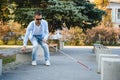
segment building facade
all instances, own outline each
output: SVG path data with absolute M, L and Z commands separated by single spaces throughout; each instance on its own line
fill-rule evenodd
M 109 0 L 109 5 L 108 3 L 107 9 L 111 10 L 111 14 L 113 26 L 116 27 L 120 27 L 120 0 Z

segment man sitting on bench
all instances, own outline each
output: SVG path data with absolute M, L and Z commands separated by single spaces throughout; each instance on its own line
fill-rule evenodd
M 42 49 L 43 48 L 45 60 L 45 65 L 49 66 L 50 64 L 50 59 L 49 50 L 47 42 L 48 36 L 49 36 L 48 25 L 47 21 L 42 19 L 42 13 L 38 11 L 37 10 L 34 14 L 34 19 L 36 20 L 31 21 L 28 26 L 26 32 L 23 43 L 22 51 L 25 51 L 26 50 L 26 46 L 28 41 L 28 37 L 29 38 L 33 46 L 32 55 L 32 65 L 37 65 L 36 59 L 37 55 L 38 45 L 41 45 Z

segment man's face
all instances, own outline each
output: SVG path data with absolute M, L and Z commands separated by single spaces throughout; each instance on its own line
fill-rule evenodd
M 40 23 L 41 19 L 42 19 L 42 15 L 35 15 L 34 19 L 35 17 L 35 22 Z

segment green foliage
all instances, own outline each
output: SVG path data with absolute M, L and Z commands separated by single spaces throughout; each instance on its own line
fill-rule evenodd
M 14 17 L 14 12 L 16 8 L 17 5 L 13 4 L 15 3 L 10 3 L 9 0 L 0 0 L 0 20 L 3 24 L 8 22 L 8 21 L 13 19 Z
M 9 16 L 9 11 L 7 5 L 7 0 L 0 0 L 0 19 L 4 22 L 8 21 L 9 19 L 8 14 Z
M 28 23 L 33 19 L 33 16 L 32 15 L 35 10 L 37 10 L 37 9 L 42 11 L 43 13 L 43 17 L 48 21 L 49 25 L 49 30 L 52 31 L 56 30 L 57 29 L 62 29 L 61 26 L 61 25 L 64 21 L 69 29 L 70 29 L 71 26 L 78 26 L 82 28 L 84 30 L 88 29 L 86 28 L 91 28 L 97 25 L 102 19 L 102 17 L 105 13 L 104 11 L 99 9 L 95 8 L 95 4 L 91 4 L 90 2 L 83 0 L 72 0 L 74 1 L 70 0 L 42 0 L 37 3 L 34 3 L 38 0 L 34 1 L 32 0 L 20 2 L 20 1 L 15 0 L 15 1 L 18 5 L 18 7 L 16 11 L 15 12 L 15 21 L 17 21 L 22 24 L 23 28 L 27 27 Z M 23 5 L 24 4 L 26 5 Z
M 38 8 L 42 7 L 43 8 L 47 7 L 47 3 L 45 3 L 49 0 L 11 0 L 11 2 L 16 2 L 14 3 L 18 4 L 18 8 Z
M 84 0 L 74 0 L 74 2 L 78 5 L 76 6 L 80 6 L 84 7 L 84 8 L 80 10 L 81 14 L 85 16 L 87 18 L 82 20 L 82 25 L 78 25 L 80 26 L 84 29 L 86 30 L 87 28 L 91 28 L 97 26 L 100 22 L 102 20 L 102 16 L 105 15 L 105 11 L 99 9 L 95 7 L 97 5 L 93 4 L 89 3 L 91 2 L 87 2 Z
M 33 11 L 35 11 L 29 8 L 18 8 L 15 12 L 16 17 L 15 15 L 14 21 L 16 21 L 22 25 L 22 29 L 23 28 L 27 27 L 28 23 L 33 20 Z

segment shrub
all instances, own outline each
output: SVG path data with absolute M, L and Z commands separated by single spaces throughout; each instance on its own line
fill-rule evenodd
M 118 44 L 120 32 L 120 28 L 115 29 L 114 27 L 106 27 L 102 25 L 95 27 L 91 29 L 88 29 L 86 32 L 86 42 L 87 44 L 96 43 L 100 43 L 106 45 L 111 45 Z
M 70 45 L 75 46 L 86 45 L 84 44 L 85 38 L 85 34 L 84 34 L 82 29 L 76 26 L 77 27 L 74 27 L 70 28 L 68 36 L 69 34 L 70 36 L 70 37 L 68 41 L 67 43 L 66 41 L 66 45 Z

